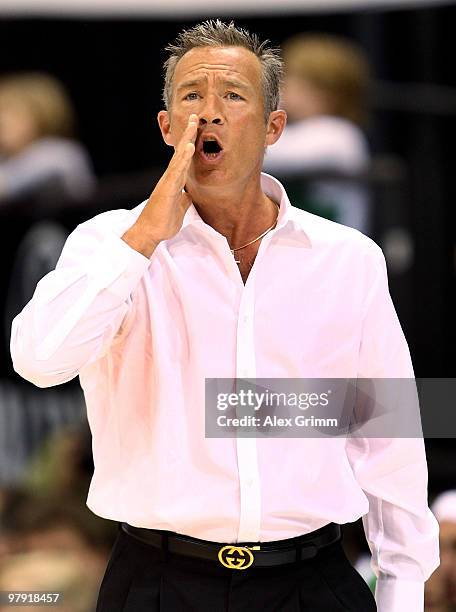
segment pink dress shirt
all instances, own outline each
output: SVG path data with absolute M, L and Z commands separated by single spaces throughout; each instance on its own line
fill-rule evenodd
M 331 522 L 346 523 L 362 518 L 372 557 L 372 567 L 378 577 L 376 595 L 379 612 L 423 611 L 424 582 L 439 564 L 438 525 L 427 504 L 427 466 L 423 439 L 245 438 L 205 438 L 205 378 L 229 377 L 250 378 L 406 378 L 414 376 L 409 351 L 389 294 L 385 261 L 381 249 L 363 233 L 292 207 L 282 185 L 270 175 L 262 174 L 262 189 L 281 206 L 277 226 L 262 239 L 256 259 L 245 286 L 225 237 L 203 222 L 192 204 L 186 213 L 181 230 L 172 239 L 161 242 L 149 260 L 120 238 L 134 224 L 146 201 L 132 209 L 104 212 L 78 226 L 69 236 L 55 270 L 39 281 L 34 296 L 12 323 L 11 352 L 17 373 L 41 388 L 58 385 L 78 376 L 86 398 L 88 419 L 93 438 L 94 472 L 87 499 L 87 506 L 99 516 L 141 527 L 169 530 L 216 542 L 273 541 L 308 533 Z

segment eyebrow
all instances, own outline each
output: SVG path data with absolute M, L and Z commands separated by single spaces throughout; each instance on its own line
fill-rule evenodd
M 200 80 L 193 80 L 191 81 L 187 81 L 183 83 L 178 86 L 177 91 L 181 91 L 181 90 L 194 87 L 200 85 L 202 81 Z
M 231 79 L 225 79 L 224 81 L 223 79 L 223 84 L 237 88 L 245 90 L 248 90 L 249 88 L 248 86 L 239 81 Z
M 193 79 L 195 80 L 186 81 L 178 86 L 177 91 L 179 92 L 185 89 L 200 86 L 204 79 Z M 222 84 L 225 85 L 230 86 L 241 89 L 245 91 L 249 89 L 249 87 L 239 81 L 231 79 L 223 79 Z

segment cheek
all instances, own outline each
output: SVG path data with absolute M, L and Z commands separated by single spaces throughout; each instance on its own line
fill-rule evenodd
M 262 149 L 265 145 L 267 134 L 266 125 L 262 114 L 255 113 L 250 116 L 247 122 L 247 129 L 245 128 L 241 131 L 240 142 L 241 145 L 248 144 L 250 149 Z
M 178 105 L 173 104 L 172 112 L 170 111 L 168 115 L 169 125 L 167 140 L 169 145 L 177 146 L 182 135 L 187 125 L 189 116 L 192 113 L 183 111 L 183 109 L 176 107 Z
M 181 138 L 185 128 L 182 124 L 174 121 L 171 125 L 170 130 L 168 134 L 168 144 L 176 147 L 178 144 Z

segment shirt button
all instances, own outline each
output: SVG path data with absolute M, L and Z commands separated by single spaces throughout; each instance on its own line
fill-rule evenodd
M 254 481 L 252 480 L 254 479 L 250 478 L 248 480 L 247 478 L 246 484 L 249 488 L 250 487 L 252 486 Z

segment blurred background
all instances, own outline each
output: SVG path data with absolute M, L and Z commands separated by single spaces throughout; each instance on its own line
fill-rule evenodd
M 391 294 L 411 352 L 417 378 L 452 378 L 455 371 L 455 206 L 456 70 L 453 63 L 456 4 L 451 2 L 316 0 L 251 1 L 168 1 L 165 7 L 154 1 L 67 0 L 64 6 L 55 0 L 0 0 L 0 533 L 0 589 L 60 591 L 66 594 L 59 611 L 92 612 L 118 525 L 93 515 L 84 505 L 92 472 L 91 441 L 82 393 L 77 380 L 56 388 L 38 389 L 16 376 L 9 355 L 10 322 L 31 297 L 38 280 L 55 266 L 66 237 L 77 224 L 105 210 L 134 207 L 148 197 L 171 156 L 163 142 L 155 119 L 161 104 L 163 48 L 182 29 L 206 18 L 231 19 L 282 47 L 286 66 L 282 104 L 290 118 L 282 139 L 267 151 L 264 169 L 283 181 L 295 205 L 362 230 L 382 246 L 387 260 Z M 442 563 L 426 586 L 426 609 L 441 612 L 456 611 L 456 493 L 456 450 L 452 433 L 426 439 L 430 501 L 441 524 Z M 361 522 L 346 527 L 344 545 L 350 559 L 374 589 Z

